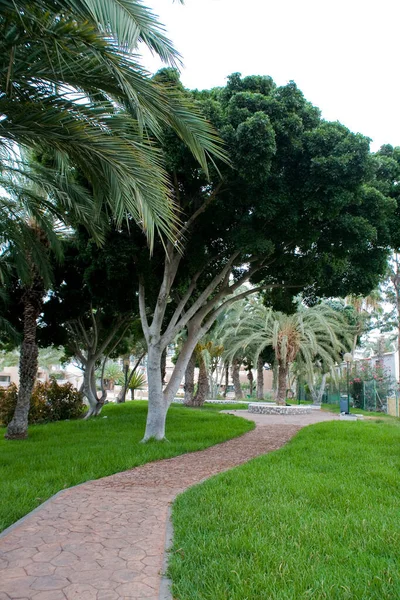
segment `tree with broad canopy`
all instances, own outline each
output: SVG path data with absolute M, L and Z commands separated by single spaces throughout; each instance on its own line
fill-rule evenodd
M 140 316 L 148 348 L 149 409 L 144 439 L 164 439 L 166 416 L 196 345 L 218 317 L 231 303 L 256 291 L 286 288 L 294 293 L 303 292 L 309 303 L 320 297 L 365 293 L 375 287 L 385 269 L 388 254 L 389 226 L 396 203 L 373 185 L 374 158 L 369 151 L 369 140 L 360 134 L 355 134 L 339 123 L 331 123 L 322 119 L 319 110 L 309 103 L 294 83 L 278 88 L 270 77 L 257 76 L 241 78 L 240 74 L 233 74 L 225 87 L 192 93 L 200 108 L 216 127 L 230 152 L 232 167 L 218 162 L 211 167 L 209 179 L 171 130 L 165 129 L 163 149 L 174 186 L 174 198 L 181 211 L 182 225 L 176 240 L 165 245 L 156 242 L 151 260 L 136 234 Z M 163 390 L 160 365 L 163 351 L 184 328 L 188 332 L 169 382 Z M 176 80 L 176 74 L 167 70 L 160 73 L 159 78 Z M 235 296 L 235 292 L 245 284 L 249 285 L 245 291 Z

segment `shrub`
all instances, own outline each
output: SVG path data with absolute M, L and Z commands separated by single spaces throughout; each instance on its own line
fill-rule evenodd
M 82 394 L 69 383 L 59 385 L 56 380 L 52 379 L 49 383 L 43 384 L 46 386 L 45 395 L 47 402 L 51 408 L 51 420 L 56 421 L 61 420 L 72 419 L 80 417 L 86 409 L 82 399 Z
M 379 362 L 372 364 L 371 361 L 362 361 L 354 364 L 351 370 L 350 377 L 350 391 L 353 399 L 353 403 L 356 408 L 364 408 L 371 410 L 370 403 L 375 404 L 374 410 L 386 410 L 386 400 L 388 396 L 394 392 L 394 380 L 390 372 Z M 369 392 L 367 393 L 365 387 L 369 383 Z
M 14 413 L 17 400 L 18 390 L 16 384 L 12 384 L 7 388 L 0 388 L 0 423 L 6 425 L 10 422 L 12 418 Z
M 31 403 L 28 420 L 30 424 L 40 423 L 77 418 L 81 416 L 85 410 L 85 406 L 82 400 L 82 395 L 70 383 L 59 385 L 54 378 L 48 383 L 37 382 L 32 393 Z M 6 389 L 0 389 L 0 421 L 6 426 L 11 420 L 16 406 L 18 391 L 16 385 L 12 384 Z
M 142 373 L 135 371 L 132 376 L 128 386 L 131 391 L 131 398 L 134 399 L 134 394 L 135 390 L 140 390 L 144 388 L 146 384 L 146 376 Z

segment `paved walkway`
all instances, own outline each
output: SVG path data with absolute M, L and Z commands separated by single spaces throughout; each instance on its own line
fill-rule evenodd
M 317 411 L 309 415 L 279 417 L 267 415 L 253 415 L 245 411 L 228 411 L 257 422 L 257 429 L 240 437 L 202 451 L 144 465 L 135 469 L 87 483 L 61 492 L 0 536 L 0 600 L 20 599 L 39 600 L 159 600 L 161 574 L 169 506 L 175 497 L 185 489 L 217 473 L 224 471 L 282 446 L 303 426 L 323 420 L 335 419 L 339 416 Z

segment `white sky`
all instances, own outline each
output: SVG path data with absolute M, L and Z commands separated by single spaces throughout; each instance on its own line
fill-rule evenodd
M 360 132 L 373 139 L 371 149 L 376 150 L 385 142 L 400 146 L 400 0 L 185 0 L 185 5 L 169 0 L 144 0 L 144 4 L 152 8 L 166 27 L 168 35 L 183 58 L 185 66 L 180 77 L 185 87 L 202 89 L 224 85 L 229 74 L 237 71 L 245 75 L 271 75 L 279 86 L 293 79 L 307 99 L 320 108 L 325 119 L 339 120 L 353 131 Z M 163 65 L 149 56 L 144 57 L 145 66 L 153 72 Z

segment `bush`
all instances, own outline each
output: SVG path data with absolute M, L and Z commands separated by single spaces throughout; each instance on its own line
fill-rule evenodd
M 7 388 L 0 388 L 0 423 L 6 425 L 10 422 L 12 418 L 14 413 L 17 400 L 18 390 L 16 384 L 12 384 Z
M 395 383 L 391 373 L 378 360 L 374 365 L 370 361 L 364 360 L 354 364 L 351 370 L 350 377 L 350 390 L 353 401 L 354 407 L 370 410 L 386 411 L 386 400 L 394 391 Z
M 85 406 L 82 400 L 82 395 L 70 383 L 59 385 L 54 378 L 48 383 L 37 382 L 32 393 L 31 404 L 28 419 L 30 424 L 40 423 L 77 418 L 81 416 L 85 410 Z M 0 421 L 6 426 L 11 420 L 16 406 L 18 391 L 16 385 L 12 384 L 6 389 L 0 389 Z

